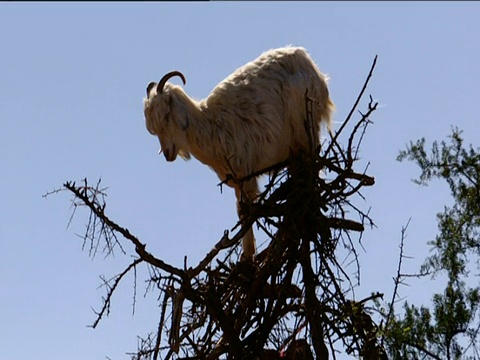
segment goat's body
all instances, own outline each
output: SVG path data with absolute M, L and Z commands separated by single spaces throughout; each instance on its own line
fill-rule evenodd
M 188 97 L 180 87 L 169 84 L 165 85 L 165 95 L 170 96 L 171 115 L 178 125 L 175 130 L 170 129 L 167 135 L 162 137 L 162 128 L 154 122 L 161 120 L 161 115 L 148 113 L 149 101 L 155 99 L 150 93 L 145 102 L 145 110 L 147 127 L 151 133 L 159 136 L 162 148 L 166 145 L 165 155 L 168 161 L 174 161 L 177 152 L 184 157 L 188 157 L 190 153 L 199 160 L 213 169 L 222 181 L 229 176 L 238 179 L 286 160 L 292 155 L 311 150 L 310 146 L 318 146 L 320 124 L 323 120 L 330 128 L 331 116 L 334 106 L 329 97 L 326 76 L 321 73 L 303 48 L 288 47 L 268 51 L 255 60 L 238 69 L 215 87 L 205 100 L 197 102 Z M 232 181 L 226 183 L 235 188 L 238 203 L 246 196 L 248 200 L 253 200 L 258 192 L 256 178 L 242 184 Z M 305 124 L 306 115 L 305 96 L 306 92 L 313 100 L 312 113 L 312 124 L 313 144 L 310 143 Z M 255 250 L 253 234 L 251 228 L 244 239 L 244 254 L 250 258 Z M 180 125 L 182 116 L 186 117 L 186 125 Z
M 212 167 L 223 181 L 228 173 L 240 178 L 285 160 L 293 153 L 308 150 L 308 139 L 304 124 L 306 118 L 305 107 L 305 92 L 320 104 L 324 104 L 324 109 L 314 106 L 313 122 L 316 145 L 318 145 L 319 124 L 322 119 L 330 121 L 330 106 L 328 92 L 325 76 L 319 73 L 309 56 L 300 48 L 287 48 L 279 50 L 272 50 L 265 53 L 256 60 L 240 68 L 215 87 L 207 99 L 201 102 L 204 121 L 209 121 L 207 128 L 214 128 L 207 143 L 200 141 L 205 139 L 198 139 L 197 144 L 204 144 L 203 152 L 208 153 L 213 152 L 212 157 L 222 162 Z M 192 129 L 192 133 L 198 134 L 198 131 Z M 199 122 L 198 126 L 206 127 Z

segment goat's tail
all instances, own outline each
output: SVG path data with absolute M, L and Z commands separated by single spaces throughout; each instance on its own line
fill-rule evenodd
M 322 117 L 322 121 L 324 122 L 329 133 L 332 134 L 333 120 L 333 114 L 336 108 L 335 104 L 334 103 L 329 96 L 328 98 L 324 114 Z

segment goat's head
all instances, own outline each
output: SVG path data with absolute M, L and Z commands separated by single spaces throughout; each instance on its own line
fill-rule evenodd
M 178 155 L 185 159 L 190 158 L 187 145 L 185 131 L 189 125 L 189 118 L 186 106 L 182 100 L 182 94 L 184 94 L 180 87 L 167 83 L 167 80 L 174 76 L 179 76 L 185 85 L 186 81 L 184 75 L 178 71 L 173 71 L 168 73 L 157 83 L 153 82 L 149 83 L 146 89 L 147 96 L 144 100 L 144 111 L 147 130 L 153 135 L 158 136 L 161 148 L 159 153 L 163 152 L 167 161 L 174 161 Z

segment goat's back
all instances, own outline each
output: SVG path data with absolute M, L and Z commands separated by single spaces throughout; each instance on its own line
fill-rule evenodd
M 304 123 L 306 118 L 305 95 L 308 91 L 308 96 L 313 99 L 312 109 L 314 146 L 318 145 L 320 124 L 322 120 L 330 127 L 330 119 L 334 106 L 330 99 L 327 84 L 328 77 L 321 73 L 307 52 L 302 47 L 286 47 L 265 52 L 255 60 L 239 68 L 215 87 L 205 102 L 206 107 L 214 114 L 219 126 L 223 122 L 229 123 L 226 127 L 233 129 L 232 139 L 224 139 L 227 153 L 235 154 L 238 163 L 235 167 L 242 172 L 256 171 L 287 159 L 293 153 L 308 150 L 309 142 Z

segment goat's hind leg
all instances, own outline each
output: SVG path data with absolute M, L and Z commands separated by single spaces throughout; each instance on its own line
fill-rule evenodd
M 258 194 L 258 188 L 256 180 L 252 178 L 252 180 L 245 181 L 242 185 L 235 187 L 235 192 L 237 200 L 237 212 L 240 219 L 244 219 L 245 215 L 242 210 L 242 206 L 241 203 L 249 203 L 254 201 Z M 242 251 L 241 260 L 252 259 L 255 253 L 256 249 L 255 238 L 253 233 L 253 229 L 254 228 L 250 227 L 245 234 L 242 240 Z

